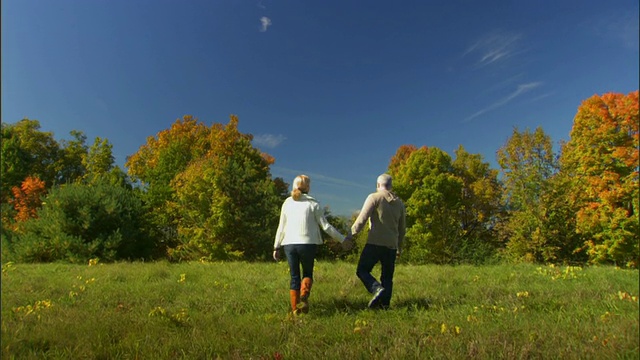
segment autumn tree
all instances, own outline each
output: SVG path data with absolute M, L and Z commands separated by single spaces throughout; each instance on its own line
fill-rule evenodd
M 0 202 L 7 203 L 11 197 L 11 187 L 18 186 L 29 176 L 41 179 L 48 189 L 55 184 L 70 183 L 82 179 L 86 173 L 86 168 L 83 162 L 87 155 L 88 149 L 86 142 L 86 137 L 83 132 L 75 130 L 70 131 L 71 140 L 56 141 L 52 133 L 41 131 L 40 122 L 36 120 L 24 119 L 14 124 L 2 123 L 2 165 L 2 180 L 0 198 Z
M 251 145 L 252 136 L 238 132 L 238 118 L 232 115 L 230 121 L 224 128 L 218 124 L 212 126 L 208 139 L 208 152 L 202 157 L 191 162 L 187 168 L 176 176 L 171 185 L 176 191 L 174 199 L 169 202 L 173 211 L 176 215 L 180 240 L 179 250 L 188 251 L 191 256 L 197 255 L 212 258 L 238 258 L 253 259 L 267 255 L 273 240 L 273 231 L 277 226 L 279 207 L 282 202 L 281 191 L 271 177 L 269 169 L 273 158 L 262 153 Z
M 407 160 L 411 155 L 413 153 L 419 149 L 414 145 L 401 145 L 396 151 L 396 152 L 389 162 L 388 169 L 388 173 L 393 177 Z
M 42 198 L 46 193 L 45 183 L 40 179 L 33 177 L 27 177 L 22 183 L 20 187 L 12 187 L 13 196 L 12 203 L 16 212 L 14 220 L 19 223 L 29 219 L 37 217 L 37 211 L 42 205 Z
M 582 249 L 586 251 L 590 260 L 595 263 L 615 262 L 620 265 L 638 267 L 640 254 L 639 183 L 639 128 L 638 91 L 627 94 L 612 93 L 592 96 L 581 104 L 574 119 L 570 140 L 563 149 L 561 160 L 563 172 L 572 180 L 571 189 L 572 199 L 578 208 L 576 219 L 577 230 L 585 241 Z
M 146 144 L 142 145 L 135 154 L 128 157 L 125 164 L 132 179 L 150 188 L 156 186 L 166 186 L 170 183 L 174 176 L 185 169 L 193 159 L 197 159 L 208 152 L 208 137 L 210 129 L 196 118 L 186 114 L 182 119 L 177 119 L 169 129 L 160 131 L 157 135 L 148 137 Z
M 132 197 L 136 196 L 125 173 L 113 164 L 114 160 L 111 145 L 106 139 L 97 138 L 90 150 L 86 144 L 86 137 L 82 132 L 74 130 L 70 132 L 72 140 L 55 141 L 52 133 L 41 131 L 39 121 L 24 119 L 15 124 L 2 124 L 2 193 L 0 204 L 2 208 L 2 258 L 16 256 L 21 251 L 34 251 L 38 248 L 45 252 L 51 250 L 44 247 L 45 240 L 40 237 L 45 233 L 59 240 L 66 236 L 62 234 L 55 235 L 55 230 L 43 230 L 44 228 L 68 231 L 70 235 L 57 245 L 70 244 L 77 234 L 78 229 L 86 227 L 94 219 L 92 212 L 96 214 L 103 210 L 108 212 L 109 216 L 97 217 L 95 229 L 113 226 L 124 231 L 127 227 L 120 223 L 131 221 L 126 209 L 122 211 L 122 204 L 117 204 L 115 210 L 105 203 L 106 199 L 98 197 L 100 190 L 95 188 L 99 184 L 107 183 L 115 189 L 111 194 L 122 192 L 118 196 Z M 64 188 L 69 185 L 72 193 L 65 199 L 69 200 L 73 207 L 84 209 L 81 214 L 72 214 L 68 219 L 59 214 L 40 221 L 40 215 L 43 203 L 41 198 L 49 193 L 52 188 Z M 82 241 L 90 242 L 96 240 L 91 238 L 91 234 L 85 232 L 87 237 Z M 109 257 L 112 255 L 97 252 L 94 254 Z M 49 258 L 47 254 L 33 258 Z M 110 239 L 115 240 L 120 235 L 113 235 Z M 60 204 L 56 203 L 47 208 L 55 207 Z M 100 224 L 106 220 L 111 224 Z M 123 201 L 123 197 L 113 201 Z M 63 251 L 73 251 L 69 248 Z M 69 225 L 66 221 L 76 225 Z
M 208 140 L 210 129 L 195 118 L 187 115 L 175 121 L 169 129 L 160 131 L 157 135 L 148 137 L 146 143 L 139 148 L 137 152 L 127 158 L 125 165 L 132 180 L 140 184 L 143 190 L 142 196 L 148 210 L 151 222 L 158 231 L 157 235 L 163 243 L 170 247 L 177 245 L 176 219 L 167 205 L 173 198 L 175 191 L 171 184 L 175 177 L 186 169 L 193 162 L 208 153 L 210 144 Z
M 149 137 L 146 144 L 127 160 L 128 173 L 142 185 L 143 195 L 155 226 L 163 235 L 163 240 L 172 259 L 192 259 L 201 257 L 218 258 L 254 258 L 264 255 L 272 239 L 272 232 L 277 226 L 277 218 L 282 193 L 287 185 L 271 178 L 269 167 L 274 159 L 252 147 L 251 142 L 252 136 L 238 132 L 238 119 L 233 115 L 227 126 L 215 123 L 208 127 L 188 115 L 174 123 L 170 129 L 161 131 L 156 137 Z

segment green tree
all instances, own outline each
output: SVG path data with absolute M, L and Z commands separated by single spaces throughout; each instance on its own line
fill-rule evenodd
M 405 202 L 407 210 L 407 254 L 411 260 L 423 262 L 448 263 L 456 260 L 456 254 L 462 245 L 457 217 L 462 205 L 461 197 L 463 184 L 461 180 L 453 174 L 451 159 L 449 155 L 439 149 L 423 147 L 412 152 L 406 160 L 401 163 L 395 172 L 394 187 L 397 193 Z
M 507 252 L 513 259 L 543 262 L 557 260 L 557 254 L 561 246 L 559 239 L 553 237 L 548 230 L 545 215 L 546 209 L 542 199 L 548 192 L 552 191 L 550 180 L 557 170 L 556 162 L 551 139 L 539 126 L 533 133 L 528 129 L 521 133 L 516 127 L 506 143 L 497 152 L 497 160 L 502 170 L 505 187 L 505 200 L 507 208 L 507 215 L 501 230 L 501 236 L 507 243 Z
M 128 259 L 149 259 L 153 250 L 153 243 L 145 231 L 147 227 L 144 222 L 144 211 L 141 200 L 129 189 L 111 184 L 108 180 L 101 179 L 90 185 L 77 182 L 53 187 L 44 200 L 42 208 L 38 210 L 37 217 L 25 221 L 18 236 L 11 239 L 12 256 L 14 260 L 24 262 L 36 262 L 67 261 L 75 263 L 83 263 L 92 258 L 98 258 L 104 261 L 110 261 Z
M 502 186 L 498 179 L 498 170 L 491 168 L 489 163 L 484 162 L 480 154 L 470 154 L 460 145 L 455 152 L 456 157 L 452 164 L 453 172 L 462 182 L 461 204 L 458 215 L 458 221 L 463 247 L 461 258 L 480 262 L 491 256 L 501 244 L 497 240 L 496 226 L 498 222 L 503 208 L 501 199 L 503 191 Z
M 11 197 L 11 188 L 18 186 L 29 176 L 36 177 L 44 181 L 48 188 L 58 181 L 60 148 L 52 133 L 40 131 L 40 125 L 39 121 L 26 118 L 14 124 L 1 123 L 2 139 L 1 168 L 2 173 L 1 192 L 1 199 L 3 203 L 8 202 Z
M 477 154 L 469 154 L 461 145 L 456 151 L 456 158 L 453 162 L 451 157 L 440 149 L 402 145 L 390 161 L 388 172 L 394 177 L 394 190 L 404 200 L 407 207 L 407 257 L 413 262 L 457 263 L 464 262 L 481 263 L 490 259 L 500 245 L 495 239 L 495 228 L 502 208 L 501 201 L 502 188 L 497 178 L 497 172 Z
M 82 158 L 82 164 L 86 170 L 83 178 L 90 183 L 95 181 L 105 174 L 109 173 L 114 167 L 115 159 L 112 152 L 112 145 L 108 140 L 98 137 L 94 140 L 94 144 L 87 150 Z
M 562 170 L 572 180 L 571 189 L 572 198 L 578 208 L 576 223 L 577 229 L 585 242 L 583 247 L 592 263 L 612 262 L 637 268 L 640 260 L 639 173 L 639 130 L 638 91 L 627 94 L 608 93 L 601 96 L 595 95 L 583 102 L 578 109 L 571 132 L 571 138 L 564 148 L 561 156 Z
M 555 244 L 556 248 L 553 254 L 556 262 L 584 264 L 588 260 L 584 251 L 579 251 L 582 246 L 583 241 L 580 235 L 577 231 L 576 216 L 578 209 L 571 193 L 573 179 L 564 172 L 560 171 L 550 178 L 546 191 L 541 195 L 541 201 L 543 212 L 541 215 L 544 222 L 544 229 L 547 236 Z
M 69 183 L 82 178 L 86 172 L 86 168 L 83 163 L 83 160 L 86 156 L 88 149 L 86 143 L 86 137 L 83 132 L 75 130 L 70 132 L 73 139 L 71 140 L 62 140 L 61 142 L 60 155 L 57 163 L 58 183 Z

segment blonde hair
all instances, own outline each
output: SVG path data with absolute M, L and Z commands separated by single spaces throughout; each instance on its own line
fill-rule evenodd
M 299 175 L 294 179 L 293 184 L 293 191 L 292 189 L 291 195 L 294 200 L 298 200 L 303 193 L 306 194 L 309 192 L 310 186 L 310 179 L 308 176 L 304 175 Z

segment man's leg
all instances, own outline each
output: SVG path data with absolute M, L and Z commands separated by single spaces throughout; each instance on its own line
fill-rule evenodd
M 379 300 L 384 288 L 371 274 L 374 266 L 379 260 L 379 246 L 366 244 L 360 256 L 356 273 L 366 288 L 373 296 L 368 305 L 370 307 L 375 306 Z
M 368 291 L 372 293 L 379 284 L 377 280 L 370 274 L 378 260 L 373 245 L 366 244 L 363 249 L 360 256 L 357 267 L 356 274 L 363 284 Z
M 393 290 L 393 280 L 395 268 L 396 254 L 397 254 L 395 249 L 384 248 L 383 253 L 381 257 L 381 283 L 384 291 L 380 299 L 380 305 L 384 308 L 389 308 Z

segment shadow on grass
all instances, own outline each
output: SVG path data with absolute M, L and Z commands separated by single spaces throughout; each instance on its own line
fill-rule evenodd
M 432 301 L 427 298 L 411 298 L 409 299 L 403 299 L 392 304 L 392 308 L 406 308 L 407 311 L 424 311 L 429 309 L 432 305 Z
M 340 314 L 352 314 L 364 311 L 386 311 L 382 309 L 368 309 L 368 301 L 361 300 L 339 299 L 335 299 L 319 300 L 315 301 L 312 297 L 310 300 L 311 310 L 310 312 L 316 316 L 334 316 Z M 411 299 L 404 299 L 397 301 L 393 301 L 389 311 L 400 310 L 411 312 L 416 311 L 425 311 L 429 309 L 432 304 L 431 300 L 424 298 L 413 298 Z

